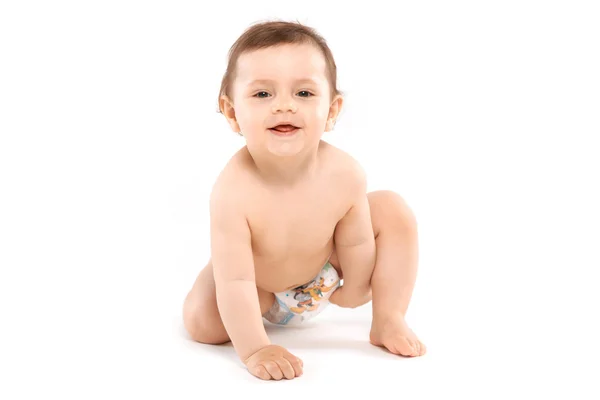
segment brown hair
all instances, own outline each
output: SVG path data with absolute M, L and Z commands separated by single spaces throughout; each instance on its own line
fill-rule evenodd
M 230 88 L 235 77 L 237 63 L 238 59 L 243 53 L 251 51 L 284 44 L 312 44 L 321 50 L 326 62 L 326 72 L 330 85 L 331 99 L 342 92 L 337 87 L 337 70 L 335 61 L 331 51 L 327 44 L 326 40 L 313 28 L 303 25 L 299 22 L 291 22 L 272 20 L 255 24 L 247 28 L 231 47 L 228 54 L 228 62 L 226 71 L 222 79 L 219 95 L 219 100 L 223 94 L 230 97 Z M 217 112 L 221 113 L 220 105 Z

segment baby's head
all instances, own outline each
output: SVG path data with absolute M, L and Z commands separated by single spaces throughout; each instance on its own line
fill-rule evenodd
M 267 149 L 271 152 L 282 155 L 294 155 L 303 149 L 316 147 L 323 133 L 332 130 L 342 105 L 342 96 L 337 87 L 336 63 L 326 42 L 314 29 L 295 22 L 270 21 L 256 24 L 247 29 L 237 40 L 229 50 L 228 65 L 222 81 L 219 97 L 219 110 L 226 118 L 232 130 L 245 137 L 249 149 Z M 292 133 L 271 129 L 283 122 L 299 128 Z

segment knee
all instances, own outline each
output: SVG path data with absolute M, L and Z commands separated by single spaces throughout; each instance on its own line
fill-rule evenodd
M 383 224 L 391 224 L 398 225 L 398 224 L 409 227 L 416 227 L 417 223 L 416 218 L 414 213 L 405 200 L 396 192 L 389 190 L 380 190 L 368 193 L 368 197 L 371 210 L 371 214 L 372 218 Z
M 222 344 L 229 341 L 228 337 L 224 337 L 223 333 L 212 324 L 211 324 L 207 315 L 206 315 L 206 308 L 202 306 L 199 302 L 194 302 L 189 295 L 184 302 L 183 313 L 183 321 L 185 329 L 192 340 L 205 344 Z

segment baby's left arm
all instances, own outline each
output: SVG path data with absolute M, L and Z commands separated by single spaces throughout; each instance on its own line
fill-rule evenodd
M 356 307 L 367 302 L 370 291 L 370 281 L 375 266 L 376 252 L 375 242 L 368 199 L 366 193 L 366 179 L 361 170 L 361 174 L 352 181 L 351 195 L 354 200 L 350 209 L 338 223 L 334 235 L 337 256 L 343 275 L 344 285 L 332 295 L 331 302 L 335 304 L 337 299 L 339 306 Z

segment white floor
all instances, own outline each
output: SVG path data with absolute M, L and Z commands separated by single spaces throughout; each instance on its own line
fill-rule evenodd
M 162 235 L 139 232 L 138 239 L 124 237 L 115 232 L 115 241 L 80 250 L 76 241 L 70 256 L 64 253 L 65 267 L 49 264 L 47 270 L 41 267 L 45 257 L 60 258 L 60 252 L 49 253 L 45 246 L 36 258 L 40 265 L 35 273 L 13 272 L 20 285 L 14 289 L 8 280 L 3 280 L 2 386 L 11 399 L 31 398 L 54 394 L 66 398 L 167 398 L 186 399 L 203 398 L 210 390 L 253 398 L 266 393 L 289 391 L 328 395 L 343 394 L 367 395 L 374 387 L 392 391 L 393 395 L 414 399 L 457 395 L 461 398 L 527 398 L 556 395 L 560 398 L 598 399 L 598 296 L 595 284 L 562 272 L 569 266 L 541 254 L 537 262 L 545 265 L 547 274 L 531 274 L 526 264 L 536 260 L 515 260 L 513 264 L 500 265 L 509 257 L 489 255 L 488 259 L 451 256 L 444 245 L 436 256 L 435 245 L 424 238 L 424 263 L 407 320 L 430 349 L 425 357 L 409 359 L 397 357 L 369 344 L 370 305 L 351 311 L 330 306 L 316 319 L 299 328 L 282 328 L 266 324 L 271 339 L 303 359 L 306 373 L 300 379 L 284 382 L 262 382 L 248 374 L 236 357 L 231 346 L 207 346 L 190 341 L 182 327 L 180 304 L 194 277 L 200 257 L 191 248 L 178 254 L 174 245 L 166 239 L 173 226 L 154 225 L 165 230 L 163 248 L 156 239 Z M 573 265 L 584 265 L 586 256 L 573 259 Z M 132 250 L 110 253 L 118 244 Z M 200 243 L 193 247 L 200 253 L 204 246 Z M 77 258 L 80 270 L 73 266 Z

